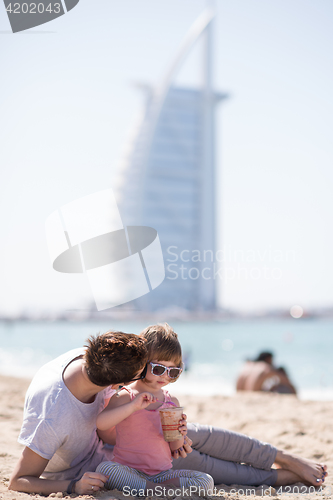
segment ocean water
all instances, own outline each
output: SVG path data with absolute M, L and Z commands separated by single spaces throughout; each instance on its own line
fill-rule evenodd
M 255 357 L 259 351 L 265 350 L 274 351 L 276 366 L 284 366 L 297 389 L 300 399 L 325 400 L 333 400 L 333 321 L 325 319 L 284 319 L 235 320 L 224 321 L 170 322 L 179 335 L 184 354 L 187 370 L 172 387 L 172 392 L 176 394 L 220 394 L 229 395 L 235 392 L 235 380 L 245 359 Z M 141 321 L 125 321 L 113 320 L 105 322 L 75 322 L 65 321 L 43 322 L 0 322 L 0 374 L 31 378 L 41 365 L 70 349 L 81 346 L 89 335 L 114 329 L 138 334 L 148 323 Z

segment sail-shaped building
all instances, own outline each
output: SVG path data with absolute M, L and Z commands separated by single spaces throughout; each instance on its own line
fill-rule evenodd
M 187 35 L 170 69 L 160 85 L 153 88 L 143 86 L 147 97 L 144 112 L 127 149 L 126 156 L 121 163 L 115 179 L 115 194 L 124 225 L 139 225 L 152 227 L 158 231 L 164 258 L 166 275 L 162 284 L 154 290 L 133 302 L 133 306 L 141 310 L 155 310 L 179 308 L 191 311 L 214 311 L 216 307 L 216 285 L 215 244 L 216 228 L 215 121 L 214 117 L 216 105 L 228 95 L 214 92 L 212 85 L 212 26 L 214 11 L 207 9 L 194 24 Z M 188 53 L 197 40 L 202 37 L 205 45 L 202 65 L 203 83 L 200 88 L 193 89 L 176 87 L 173 82 Z

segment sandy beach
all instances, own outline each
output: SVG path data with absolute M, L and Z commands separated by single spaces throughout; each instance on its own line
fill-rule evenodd
M 255 437 L 289 451 L 327 464 L 329 474 L 333 469 L 333 402 L 298 401 L 294 396 L 286 395 L 251 393 L 241 393 L 231 397 L 218 396 L 206 398 L 202 397 L 186 396 L 179 398 L 187 413 L 189 421 L 220 426 Z M 23 448 L 16 441 L 21 426 L 25 391 L 30 383 L 26 380 L 0 376 L 0 498 L 6 500 L 23 500 L 45 498 L 39 495 L 19 493 L 7 489 L 10 474 Z M 265 487 L 245 488 L 240 485 L 217 485 L 220 498 L 251 498 L 269 496 L 273 498 L 306 499 L 333 498 L 333 476 L 328 476 L 323 491 L 312 492 L 299 483 L 294 487 L 286 488 L 282 492 L 279 488 L 269 490 Z M 116 491 L 102 491 L 93 496 L 85 496 L 84 498 L 116 499 L 131 498 Z M 59 493 L 49 496 L 60 498 L 64 495 Z

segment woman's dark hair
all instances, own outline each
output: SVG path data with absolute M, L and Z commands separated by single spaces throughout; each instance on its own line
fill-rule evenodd
M 134 334 L 129 334 L 116 331 L 110 331 L 103 334 L 91 336 L 87 339 L 86 351 L 84 355 L 85 365 L 86 370 L 89 380 L 96 385 L 101 386 L 107 386 L 123 382 L 127 383 L 134 379 L 139 370 L 143 370 L 148 357 L 145 339 Z

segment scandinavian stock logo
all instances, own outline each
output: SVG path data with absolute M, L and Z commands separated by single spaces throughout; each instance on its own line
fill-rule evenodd
M 14 1 L 4 0 L 4 3 L 13 33 L 23 31 L 49 22 L 63 15 L 75 7 L 79 2 L 79 0 L 37 0 L 34 2 L 18 0 Z
M 79 199 L 63 206 L 48 217 L 46 221 L 46 235 L 51 261 L 55 270 L 64 273 L 86 273 L 98 311 L 131 301 L 148 293 L 162 283 L 165 277 L 165 270 L 161 246 L 157 231 L 151 227 L 143 226 L 124 226 L 111 188 Z

